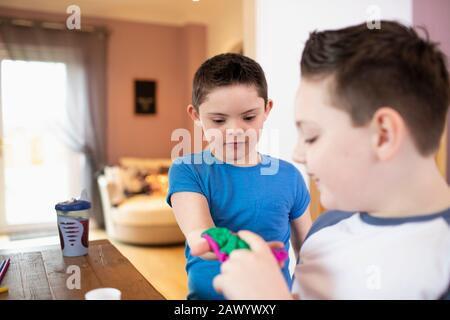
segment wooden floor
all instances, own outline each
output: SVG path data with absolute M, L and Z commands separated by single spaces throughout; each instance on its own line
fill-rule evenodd
M 130 261 L 147 280 L 167 299 L 185 299 L 187 294 L 187 277 L 185 271 L 184 245 L 175 246 L 153 247 L 138 246 L 128 245 L 109 239 L 123 255 L 129 259 Z M 0 236 L 0 249 L 21 248 L 60 243 L 58 237 L 51 237 L 12 241 L 6 236 Z M 108 238 L 105 232 L 101 230 L 91 230 L 89 236 L 90 240 L 96 240 Z

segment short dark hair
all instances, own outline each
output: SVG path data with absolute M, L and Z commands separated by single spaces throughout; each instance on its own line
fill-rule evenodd
M 230 53 L 226 53 L 217 55 L 205 61 L 196 72 L 193 80 L 192 99 L 193 106 L 198 110 L 199 106 L 204 102 L 208 94 L 216 88 L 221 87 L 240 84 L 254 86 L 257 91 L 259 97 L 263 98 L 266 105 L 268 100 L 267 89 L 267 84 L 263 69 L 257 62 L 250 58 L 240 54 Z
M 392 107 L 401 115 L 411 133 L 418 151 L 425 156 L 430 155 L 438 149 L 441 136 L 444 129 L 449 102 L 450 87 L 445 55 L 437 48 L 437 44 L 430 42 L 427 35 L 423 40 L 414 29 L 393 21 L 381 21 L 381 29 L 369 29 L 365 23 L 341 29 L 318 32 L 312 32 L 305 45 L 301 61 L 301 75 L 306 78 L 319 78 L 332 75 L 334 79 L 332 96 L 338 101 L 337 107 L 343 109 L 349 113 L 355 126 L 360 126 L 368 123 L 378 108 L 385 106 Z

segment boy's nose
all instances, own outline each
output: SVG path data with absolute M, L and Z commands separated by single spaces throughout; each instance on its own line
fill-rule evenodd
M 293 161 L 301 164 L 306 165 L 306 161 L 305 148 L 303 141 L 303 139 L 299 138 L 296 146 L 294 150 L 293 157 Z
M 294 153 L 293 157 L 293 161 L 300 164 L 306 165 L 306 158 L 304 156 L 300 156 Z
M 243 123 L 242 125 L 241 121 L 234 119 L 230 119 L 227 124 L 227 125 L 226 129 L 231 131 L 235 130 L 236 131 L 243 130 Z
M 231 138 L 237 138 L 241 137 L 245 135 L 245 130 L 242 128 L 238 126 L 231 126 L 226 129 L 226 138 L 230 139 Z

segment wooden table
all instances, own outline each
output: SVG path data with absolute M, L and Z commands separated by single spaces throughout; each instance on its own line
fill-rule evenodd
M 9 287 L 9 293 L 0 293 L 0 300 L 32 299 L 47 300 L 65 299 L 78 300 L 84 299 L 85 292 L 102 287 L 111 287 L 119 289 L 122 293 L 122 299 L 133 299 L 160 300 L 164 298 L 137 270 L 108 240 L 98 240 L 89 242 L 89 252 L 87 256 L 77 257 L 63 257 L 62 252 L 59 245 L 20 250 L 0 251 L 0 259 L 11 258 L 11 263 L 7 273 L 0 286 Z M 77 284 L 76 277 L 77 271 L 73 270 L 79 270 L 80 289 L 76 288 Z

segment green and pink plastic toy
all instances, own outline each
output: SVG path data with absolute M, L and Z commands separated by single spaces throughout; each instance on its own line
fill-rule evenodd
M 238 235 L 232 232 L 226 228 L 210 228 L 202 233 L 202 237 L 206 239 L 211 249 L 216 255 L 220 262 L 225 262 L 228 258 L 230 254 L 233 250 L 240 249 L 246 249 L 250 250 L 249 246 L 244 240 L 240 239 Z M 272 248 L 272 252 L 278 262 L 284 262 L 288 257 L 288 252 L 284 249 Z

